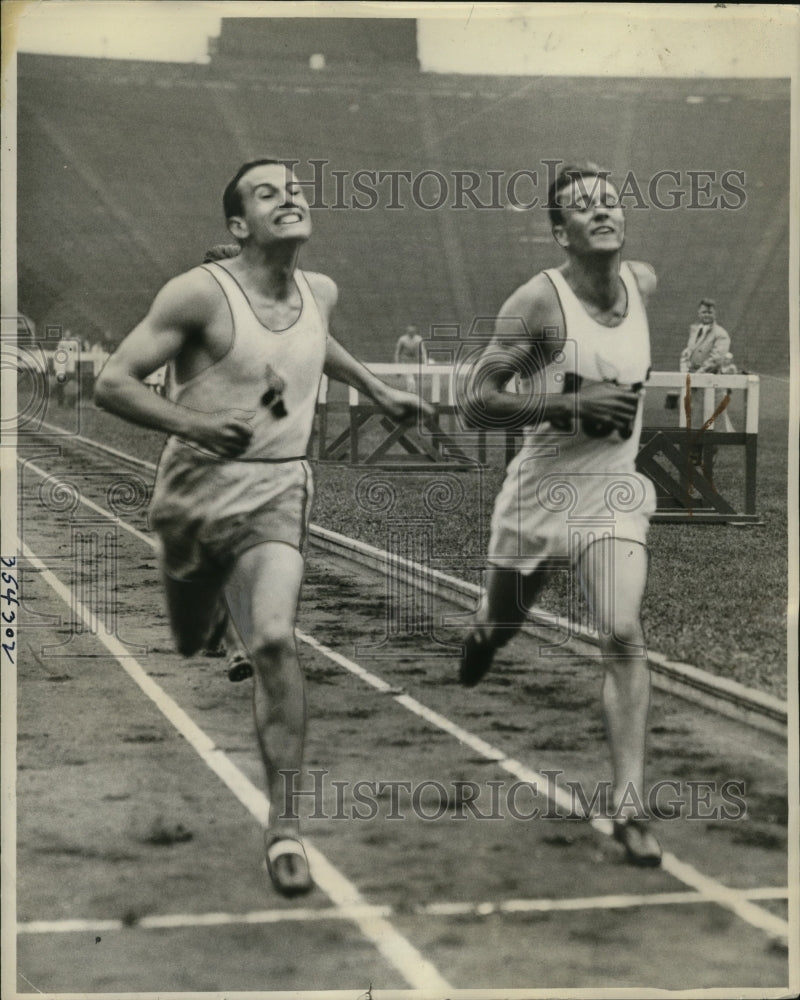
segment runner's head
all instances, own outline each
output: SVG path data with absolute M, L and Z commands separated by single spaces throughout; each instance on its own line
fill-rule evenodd
M 624 215 L 617 190 L 610 180 L 610 172 L 591 163 L 580 165 L 565 165 L 559 170 L 548 191 L 547 207 L 555 240 L 569 253 L 579 255 L 587 253 L 616 253 L 623 247 L 625 234 Z
M 311 222 L 308 204 L 290 163 L 270 158 L 264 158 L 243 164 L 229 182 L 223 194 L 223 205 L 228 229 L 240 245 L 255 244 L 265 246 L 280 242 L 304 242 L 311 236 Z

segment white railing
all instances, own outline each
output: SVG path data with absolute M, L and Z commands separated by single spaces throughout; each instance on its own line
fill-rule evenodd
M 745 433 L 756 434 L 758 429 L 760 378 L 754 374 L 737 374 L 733 375 L 668 372 L 652 372 L 645 386 L 656 388 L 664 388 L 672 391 L 681 390 L 681 397 L 678 402 L 679 426 L 685 428 L 687 424 L 686 409 L 684 402 L 688 390 L 692 395 L 702 393 L 702 419 L 692 419 L 692 427 L 699 427 L 711 420 L 723 397 L 730 392 L 739 391 L 744 392 L 745 408 Z M 728 429 L 717 425 L 715 420 L 714 429 L 718 431 Z
M 680 393 L 677 410 L 677 426 L 685 428 L 688 424 L 684 401 L 688 386 L 691 396 L 693 408 L 698 407 L 698 395 L 700 396 L 699 413 L 692 417 L 692 427 L 697 428 L 710 421 L 725 395 L 734 392 L 744 393 L 745 419 L 744 433 L 755 435 L 758 431 L 760 378 L 753 374 L 689 374 L 678 372 L 659 371 L 651 373 L 645 387 Z M 401 378 L 414 377 L 417 390 L 433 403 L 445 407 L 455 407 L 458 396 L 454 383 L 455 366 L 382 363 L 367 363 L 368 369 L 381 378 Z M 348 401 L 350 406 L 361 405 L 360 395 L 357 389 L 348 387 Z M 325 404 L 328 400 L 328 380 L 324 377 L 320 389 L 319 402 Z M 731 431 L 732 427 L 727 422 L 714 420 L 714 431 Z
M 700 396 L 699 413 L 692 418 L 692 428 L 698 428 L 711 420 L 725 395 L 734 392 L 744 393 L 745 419 L 744 433 L 758 434 L 760 378 L 754 374 L 687 374 L 679 372 L 659 371 L 652 372 L 645 386 L 680 393 L 677 409 L 678 427 L 687 427 L 687 414 L 684 402 L 688 388 L 691 394 L 693 408 L 697 407 Z M 370 363 L 366 366 L 379 377 L 393 379 L 413 378 L 416 389 L 437 406 L 454 408 L 458 397 L 454 382 L 455 367 L 451 365 L 431 365 L 384 363 Z M 70 358 L 70 368 L 78 363 L 91 364 L 95 378 L 109 355 L 96 349 L 92 351 L 77 351 Z M 324 405 L 328 402 L 328 379 L 324 376 L 320 386 L 318 402 Z M 360 406 L 360 395 L 357 389 L 348 386 L 348 402 L 350 406 Z M 733 430 L 728 421 L 714 420 L 714 430 L 723 432 Z M 53 364 L 55 351 L 43 350 L 42 355 Z

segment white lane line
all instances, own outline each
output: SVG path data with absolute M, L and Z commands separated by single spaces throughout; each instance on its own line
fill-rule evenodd
M 430 915 L 474 915 L 509 914 L 535 912 L 567 912 L 596 909 L 615 909 L 636 908 L 642 906 L 655 906 L 697 904 L 710 904 L 710 900 L 700 893 L 687 891 L 642 894 L 629 894 L 553 899 L 516 899 L 476 904 L 458 902 L 428 904 L 424 911 Z M 780 900 L 788 898 L 788 887 L 762 887 L 755 890 L 740 890 L 742 898 L 776 899 Z
M 788 921 L 743 898 L 731 889 L 712 877 L 704 875 L 691 865 L 679 859 L 667 851 L 662 858 L 662 867 L 678 880 L 704 894 L 710 899 L 733 912 L 746 922 L 770 935 L 783 939 L 788 938 L 789 925 Z
M 311 922 L 321 920 L 351 920 L 377 916 L 388 917 L 391 913 L 391 907 L 379 907 L 366 904 L 362 907 L 341 908 L 336 907 L 264 910 L 238 914 L 231 913 L 179 914 L 143 917 L 131 923 L 117 919 L 101 920 L 83 919 L 45 920 L 18 923 L 17 932 L 23 934 L 78 933 L 94 933 L 132 929 L 171 929 L 226 926 L 246 924 L 268 924 L 286 922 Z
M 139 531 L 128 523 L 113 515 L 106 509 L 101 507 L 85 497 L 80 493 L 79 498 L 81 503 L 91 509 L 123 527 L 140 540 L 154 548 L 158 548 L 151 537 Z M 58 480 L 55 474 L 48 473 L 33 462 L 18 457 L 19 463 L 26 469 L 30 470 L 46 480 L 52 479 L 63 485 L 67 485 L 64 480 Z
M 155 464 L 149 461 L 137 458 L 113 448 L 106 444 L 89 439 L 77 434 L 73 434 L 63 428 L 41 419 L 40 425 L 52 431 L 56 432 L 55 436 L 64 438 L 70 441 L 76 441 L 96 448 L 112 456 L 151 472 L 155 472 L 157 468 Z
M 29 546 L 20 540 L 20 549 L 28 561 L 66 604 L 71 607 L 117 660 L 125 671 L 195 750 L 204 762 L 229 788 L 261 825 L 265 825 L 269 805 L 266 795 L 247 778 L 173 699 L 150 677 L 116 637 L 106 635 L 92 612 L 74 598 L 70 591 L 45 565 Z M 362 909 L 367 905 L 355 885 L 339 872 L 313 845 L 306 841 L 306 849 L 316 883 L 335 905 L 352 912 L 354 921 L 361 932 L 414 989 L 450 990 L 450 986 L 431 963 L 380 914 Z
M 172 914 L 144 917 L 132 923 L 117 919 L 69 919 L 20 922 L 16 928 L 19 934 L 92 933 L 138 928 L 145 929 L 168 929 L 331 920 L 353 920 L 357 917 L 374 916 L 388 918 L 395 914 L 391 906 L 365 905 L 346 909 L 339 907 L 264 910 L 236 913 Z M 695 892 L 686 891 L 643 894 L 631 894 L 568 898 L 512 899 L 495 902 L 440 902 L 403 908 L 403 915 L 452 917 L 469 916 L 509 915 L 534 912 L 568 912 L 596 909 L 624 909 L 645 906 L 662 906 L 710 903 L 704 896 Z M 788 887 L 760 887 L 739 892 L 743 899 L 781 900 L 788 898 Z
M 552 802 L 571 813 L 575 812 L 576 804 L 571 795 L 544 775 L 506 755 L 500 750 L 434 711 L 407 694 L 393 694 L 393 699 L 409 711 L 441 730 L 450 734 L 460 742 L 518 779 L 532 784 Z M 675 855 L 665 851 L 662 858 L 662 868 L 684 884 L 700 893 L 707 899 L 736 913 L 741 919 L 771 935 L 783 938 L 788 935 L 788 922 L 743 898 L 741 894 L 711 877 L 704 875 L 691 865 L 678 859 Z M 316 650 L 384 693 L 392 693 L 396 690 L 374 674 L 306 634 L 297 629 L 297 637 Z M 590 818 L 591 825 L 605 835 L 612 835 L 612 825 L 610 819 Z
M 648 658 L 652 671 L 653 683 L 656 688 L 679 697 L 689 697 L 696 704 L 706 706 L 719 713 L 780 736 L 786 736 L 787 702 L 764 692 L 752 689 L 732 680 L 711 674 L 690 664 L 672 661 L 661 653 L 648 648 Z M 463 606 L 465 596 L 473 602 L 480 598 L 480 587 L 312 523 L 310 530 L 312 542 L 321 550 L 341 554 L 345 549 L 345 557 L 385 574 L 390 563 L 398 579 L 435 596 L 440 595 Z M 525 635 L 536 636 L 538 626 L 557 627 L 582 644 L 596 645 L 596 633 L 587 627 L 535 607 L 529 610 L 529 623 L 522 628 Z M 42 425 L 62 436 L 153 472 L 157 469 L 154 464 L 125 454 L 104 444 L 76 435 L 68 435 L 54 425 L 41 421 Z
M 398 689 L 363 667 L 298 629 L 295 633 L 299 639 L 331 660 L 383 693 L 392 694 L 394 700 L 414 714 L 453 736 L 460 742 L 522 781 L 532 783 L 554 804 L 574 814 L 576 804 L 565 790 L 536 771 L 509 757 L 500 750 L 404 693 L 395 693 Z M 788 936 L 788 922 L 747 900 L 714 878 L 704 875 L 691 865 L 682 861 L 669 852 L 664 852 L 661 867 L 683 884 L 705 895 L 707 899 L 733 912 L 746 922 L 770 935 L 783 938 Z M 152 548 L 157 548 L 155 542 L 95 505 L 94 508 L 146 542 Z M 612 835 L 612 825 L 610 820 L 602 818 L 589 818 L 591 825 L 604 835 Z M 348 901 L 346 886 L 342 886 L 343 900 Z

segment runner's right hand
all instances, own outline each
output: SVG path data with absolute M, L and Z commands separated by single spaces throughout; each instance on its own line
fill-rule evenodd
M 620 432 L 628 431 L 636 415 L 639 401 L 639 393 L 629 388 L 619 386 L 611 382 L 591 382 L 584 379 L 578 393 L 578 415 L 583 423 L 600 425 L 609 424 Z
M 202 447 L 223 458 L 238 458 L 247 448 L 253 435 L 253 430 L 248 421 L 254 417 L 254 412 L 235 409 L 230 409 L 207 414 L 198 413 L 191 435 L 192 440 Z

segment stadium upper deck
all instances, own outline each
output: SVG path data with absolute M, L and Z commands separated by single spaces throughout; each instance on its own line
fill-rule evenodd
M 785 373 L 788 355 L 789 87 L 784 81 L 460 77 L 422 74 L 404 67 L 310 69 L 295 63 L 217 60 L 210 66 L 155 64 L 24 55 L 19 57 L 18 171 L 19 305 L 43 330 L 48 323 L 70 328 L 82 337 L 119 339 L 140 317 L 157 287 L 174 274 L 199 262 L 206 247 L 224 238 L 220 191 L 241 160 L 267 153 L 295 157 L 317 203 L 314 239 L 303 255 L 304 266 L 329 273 L 341 286 L 338 332 L 368 360 L 389 359 L 398 331 L 408 323 L 470 325 L 474 316 L 490 316 L 509 292 L 534 271 L 560 261 L 542 206 L 522 208 L 545 194 L 548 160 L 593 159 L 609 167 L 620 183 L 628 176 L 629 255 L 649 260 L 659 272 L 660 290 L 652 310 L 654 367 L 673 368 L 700 295 L 713 294 L 741 365 L 766 373 Z

